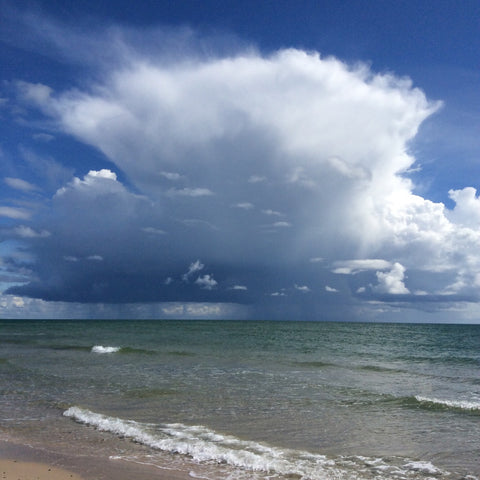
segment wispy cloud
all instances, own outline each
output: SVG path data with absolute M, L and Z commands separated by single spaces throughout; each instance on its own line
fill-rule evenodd
M 28 192 L 37 190 L 39 188 L 38 187 L 26 181 L 19 178 L 5 177 L 4 181 L 5 181 L 6 184 L 12 188 L 19 190 Z
M 184 274 L 182 276 L 183 281 L 187 282 L 189 281 L 191 276 L 197 272 L 201 271 L 204 267 L 205 265 L 200 262 L 200 260 L 196 260 L 196 261 L 191 263 L 187 272 Z
M 22 208 L 5 206 L 0 206 L 0 217 L 7 217 L 9 218 L 23 220 L 27 220 L 31 217 L 32 213 Z

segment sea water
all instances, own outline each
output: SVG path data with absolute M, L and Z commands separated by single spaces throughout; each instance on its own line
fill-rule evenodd
M 441 479 L 480 478 L 480 326 L 452 325 L 376 324 L 311 322 L 152 321 L 15 321 L 0 321 L 0 415 L 2 436 L 57 449 L 68 447 L 69 451 L 155 465 L 161 468 L 188 468 L 192 477 L 243 479 Z

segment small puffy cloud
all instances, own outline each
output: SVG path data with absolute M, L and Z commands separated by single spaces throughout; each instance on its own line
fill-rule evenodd
M 119 192 L 123 188 L 119 182 L 117 182 L 117 177 L 115 173 L 107 169 L 103 169 L 99 171 L 91 170 L 81 179 L 76 177 L 65 187 L 58 189 L 55 195 L 56 197 L 78 195 L 78 194 L 92 196 L 96 196 L 111 193 Z
M 26 304 L 26 300 L 29 300 L 18 296 L 10 295 L 0 295 L 0 312 L 4 311 L 8 311 L 13 308 L 14 309 L 23 309 Z
M 5 181 L 6 184 L 12 188 L 26 192 L 34 191 L 38 189 L 39 188 L 32 184 L 31 183 L 19 178 L 5 177 L 4 181 Z
M 393 264 L 393 265 L 390 271 L 386 272 L 377 272 L 376 274 L 378 281 L 378 285 L 374 286 L 374 291 L 382 294 L 401 295 L 409 294 L 410 292 L 406 287 L 404 283 L 405 271 L 406 270 L 404 266 L 397 262 Z
M 234 207 L 246 210 L 250 210 L 254 208 L 254 206 L 252 203 L 248 202 L 242 202 L 234 204 Z
M 232 288 L 232 290 L 243 291 L 249 290 L 248 289 L 246 286 L 242 285 L 234 285 Z
M 261 211 L 266 215 L 273 216 L 282 216 L 284 215 L 280 212 L 273 210 L 269 209 L 265 209 Z
M 195 282 L 195 284 L 200 286 L 202 288 L 207 290 L 211 290 L 215 288 L 217 285 L 217 281 L 211 275 L 207 274 L 206 274 L 202 277 L 198 277 Z
M 311 291 L 311 290 L 308 286 L 304 285 L 299 285 L 295 284 L 294 286 L 295 290 L 299 291 L 303 293 L 307 293 Z
M 476 194 L 477 192 L 475 188 L 471 187 L 467 187 L 461 190 L 451 190 L 448 192 L 450 197 L 456 204 L 452 211 L 447 212 L 448 217 L 453 223 L 472 228 L 476 228 L 480 227 L 480 199 Z
M 46 106 L 51 98 L 53 91 L 50 87 L 40 83 L 35 83 L 35 84 L 22 81 L 18 81 L 16 84 L 17 89 L 21 98 L 27 102 L 36 104 L 42 107 Z
M 292 226 L 290 222 L 283 221 L 279 221 L 272 224 L 272 226 L 276 228 L 288 228 Z
M 87 260 L 94 261 L 103 261 L 103 257 L 100 255 L 91 255 L 87 257 Z
M 182 189 L 170 189 L 167 193 L 168 196 L 174 197 L 178 196 L 183 197 L 199 197 L 215 195 L 212 191 L 207 188 L 184 188 Z
M 51 233 L 45 230 L 37 231 L 33 229 L 30 227 L 24 225 L 20 225 L 14 228 L 13 229 L 13 233 L 17 236 L 23 238 L 44 238 L 48 237 L 52 234 Z
M 182 179 L 182 175 L 178 174 L 180 173 L 172 172 L 167 172 L 164 171 L 160 172 L 160 175 L 167 179 L 171 181 L 177 181 Z
M 183 281 L 188 282 L 191 276 L 197 272 L 202 270 L 204 268 L 204 264 L 202 264 L 200 260 L 196 260 L 196 261 L 191 263 L 187 272 L 184 274 L 182 276 Z
M 333 287 L 326 285 L 325 287 L 325 291 L 331 293 L 338 293 L 339 291 L 339 290 Z

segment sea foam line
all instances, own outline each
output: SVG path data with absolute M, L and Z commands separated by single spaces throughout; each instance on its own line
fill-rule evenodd
M 96 345 L 92 347 L 91 352 L 93 353 L 102 354 L 115 353 L 121 350 L 121 347 L 105 346 L 100 345 Z
M 91 425 L 102 431 L 110 432 L 130 439 L 158 450 L 186 455 L 198 462 L 216 462 L 253 471 L 286 475 L 295 474 L 308 479 L 328 478 L 324 467 L 334 467 L 334 462 L 327 460 L 325 456 L 305 453 L 295 461 L 289 456 L 290 452 L 254 442 L 241 440 L 233 436 L 223 435 L 202 426 L 189 426 L 181 424 L 150 425 L 108 416 L 77 407 L 72 407 L 65 411 L 64 415 L 71 418 L 80 423 Z
M 417 395 L 415 398 L 419 403 L 433 406 L 453 409 L 474 412 L 480 412 L 480 402 L 461 400 L 448 400 L 435 398 L 431 398 Z
M 417 479 L 419 470 L 419 464 L 401 462 L 395 466 L 386 462 L 382 459 L 370 459 L 363 457 L 338 457 L 335 461 L 322 455 L 296 450 L 278 448 L 252 441 L 242 440 L 230 435 L 224 435 L 202 426 L 188 426 L 180 423 L 159 425 L 141 423 L 100 414 L 74 406 L 65 411 L 64 415 L 80 423 L 93 426 L 99 430 L 109 432 L 159 450 L 188 456 L 198 463 L 214 463 L 227 465 L 258 474 L 263 479 L 264 475 L 273 476 L 296 476 L 304 480 L 330 480 L 369 479 L 384 480 L 400 474 L 403 479 Z M 428 463 L 428 472 L 431 478 L 447 474 Z

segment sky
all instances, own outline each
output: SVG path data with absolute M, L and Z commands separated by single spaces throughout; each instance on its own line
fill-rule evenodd
M 199 318 L 480 323 L 480 66 L 480 4 L 478 0 L 266 1 L 195 0 L 169 1 L 0 1 L 0 318 Z

